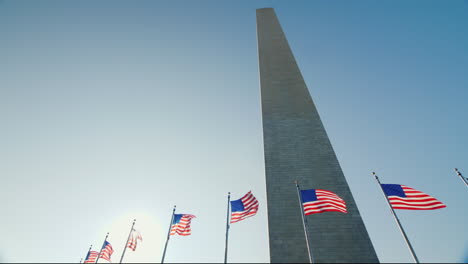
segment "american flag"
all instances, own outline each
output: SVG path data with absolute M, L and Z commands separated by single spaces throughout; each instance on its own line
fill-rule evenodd
M 137 242 L 138 240 L 142 241 L 142 237 L 140 232 L 134 229 L 133 228 L 129 241 L 128 239 L 127 247 L 131 249 L 133 250 L 131 251 L 135 251 L 137 246 Z
M 107 241 L 105 241 L 101 250 L 101 253 L 100 258 L 108 261 L 111 262 L 111 255 L 112 255 L 114 251 L 111 244 Z
M 235 223 L 245 219 L 246 218 L 253 216 L 257 213 L 259 206 L 259 204 L 256 198 L 252 195 L 251 191 L 248 192 L 248 193 L 241 198 L 237 200 L 231 201 L 231 219 L 230 223 Z
M 309 190 L 301 190 L 301 194 L 304 211 L 305 215 L 308 215 L 316 213 L 321 213 L 329 211 L 335 211 L 345 213 L 347 213 L 346 204 L 344 200 L 334 193 L 326 190 L 318 189 L 311 189 Z
M 394 184 L 381 184 L 382 187 L 385 194 L 388 198 L 391 204 L 394 209 L 420 210 L 431 210 L 438 209 L 447 207 L 444 204 L 433 197 L 429 195 L 404 185 Z
M 191 220 L 196 217 L 194 215 L 186 214 L 174 214 L 174 218 L 172 224 L 170 235 L 174 235 L 177 234 L 182 236 L 186 236 L 191 235 Z
M 99 252 L 95 251 L 93 251 L 89 250 L 84 262 L 82 263 L 95 263 L 97 258 L 99 254 Z

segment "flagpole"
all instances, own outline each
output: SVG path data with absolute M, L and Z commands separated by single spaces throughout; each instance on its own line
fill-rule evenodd
M 307 221 L 305 217 L 304 212 L 303 204 L 299 186 L 297 181 L 295 181 L 296 187 L 297 189 L 300 206 L 301 212 L 302 222 L 303 220 L 303 225 L 305 233 L 306 243 L 308 251 L 309 258 L 309 262 L 311 263 L 315 263 L 313 261 L 313 257 L 312 253 L 310 249 L 309 239 L 309 235 L 307 225 Z
M 463 176 L 456 167 L 455 170 L 455 171 L 457 174 L 465 184 L 468 188 L 468 179 L 463 177 Z
M 390 208 L 396 222 L 403 236 L 410 251 L 415 262 L 416 263 L 420 263 L 412 246 L 395 212 L 386 194 L 385 193 L 383 188 L 378 177 L 375 172 L 371 173 L 373 174 Z
M 100 250 L 95 263 L 98 263 L 98 261 L 100 257 L 102 250 L 103 246 L 104 247 L 105 243 L 107 240 L 109 233 L 108 231 L 105 238 L 105 239 L 103 243 L 103 245 L 101 248 L 101 250 Z
M 229 223 L 229 218 L 230 200 L 230 192 L 228 192 L 227 212 L 226 229 L 226 235 L 225 250 L 224 263 L 227 263 L 227 259 L 228 245 L 228 234 L 230 226 Z
M 130 230 L 130 232 L 128 236 L 127 240 L 122 253 L 121 258 L 119 263 L 122 263 L 123 258 L 128 244 L 128 242 L 133 231 L 133 228 L 135 224 L 136 220 L 135 218 L 132 225 L 132 226 Z
M 170 238 L 170 234 L 173 221 L 176 208 L 175 204 L 173 210 L 170 223 L 168 232 L 167 237 L 167 238 L 164 249 L 162 258 L 161 263 L 164 263 L 165 256 L 168 243 L 168 242 Z
M 83 258 L 81 258 L 79 263 L 81 264 L 83 260 Z

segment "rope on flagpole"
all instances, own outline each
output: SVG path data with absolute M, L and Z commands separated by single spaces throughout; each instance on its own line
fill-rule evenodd
M 463 176 L 460 171 L 456 168 L 455 167 L 455 171 L 457 174 L 465 184 L 468 188 L 468 179 L 464 177 Z
M 401 232 L 408 247 L 415 262 L 416 263 L 420 263 L 412 246 L 400 222 L 383 188 L 378 177 L 375 172 L 371 173 L 373 174 L 389 206 L 391 210 L 392 215 L 393 215 L 396 222 Z
M 170 223 L 168 232 L 167 237 L 167 238 L 164 249 L 162 258 L 161 263 L 164 263 L 165 256 L 168 243 L 168 242 L 170 238 L 170 234 L 172 226 L 172 221 L 173 223 L 176 207 L 176 205 L 175 204 L 173 210 Z
M 300 191 L 300 188 L 298 184 L 298 183 L 297 179 L 295 182 L 298 194 L 299 202 L 300 203 L 301 215 L 302 218 L 305 235 L 307 248 L 309 257 L 309 262 L 314 264 L 313 257 L 310 247 L 309 240 L 309 235 L 307 225 L 307 221 L 305 217 L 302 198 Z
M 224 263 L 227 263 L 227 259 L 228 245 L 228 234 L 230 227 L 229 223 L 230 217 L 229 218 L 230 201 L 230 192 L 228 192 L 227 212 L 226 229 L 226 235 L 225 250 Z
M 102 252 L 103 246 L 104 248 L 105 243 L 107 240 L 109 233 L 108 231 L 104 240 L 103 245 L 101 248 L 101 250 L 100 250 L 95 263 L 98 263 L 98 261 Z
M 133 222 L 132 226 L 130 230 L 130 232 L 128 236 L 127 240 L 122 253 L 121 258 L 119 263 L 122 263 L 123 258 L 126 251 L 127 245 L 128 247 L 128 242 L 132 233 L 134 229 L 133 227 L 134 227 L 136 220 L 135 218 L 133 221 Z

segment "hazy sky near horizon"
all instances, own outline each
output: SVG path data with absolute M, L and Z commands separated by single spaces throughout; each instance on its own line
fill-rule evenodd
M 229 245 L 229 262 L 269 262 L 269 257 L 255 10 L 266 6 L 274 8 L 317 107 L 381 262 L 412 262 L 411 257 L 371 173 L 375 171 L 384 183 L 403 184 L 430 194 L 446 204 L 448 208 L 431 211 L 396 211 L 421 262 L 460 262 L 468 260 L 467 191 L 452 169 L 457 167 L 468 177 L 468 30 L 467 1 L 213 1 L 42 1 L 2 0 L 0 4 L 0 171 L 1 180 L 0 262 L 79 262 L 91 245 L 98 250 L 107 232 L 114 248 L 113 263 L 118 261 L 133 219 L 144 238 L 136 251 L 127 253 L 127 262 L 160 262 L 173 205 L 177 205 L 177 213 L 194 214 L 191 237 L 171 237 L 165 262 L 223 262 L 227 192 L 236 200 L 251 189 L 261 203 L 257 216 L 231 225 Z

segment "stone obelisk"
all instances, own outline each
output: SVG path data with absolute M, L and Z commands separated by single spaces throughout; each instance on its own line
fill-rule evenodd
M 341 168 L 312 99 L 275 13 L 272 8 L 257 9 L 257 29 L 260 75 L 266 178 L 268 210 L 268 220 L 270 251 L 270 261 L 276 263 L 309 262 L 298 197 L 294 181 L 298 181 L 302 189 L 324 189 L 335 193 L 346 201 L 348 213 L 328 212 L 306 216 L 307 217 L 311 251 L 315 262 L 378 262 L 378 259 Z

